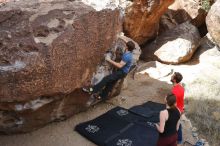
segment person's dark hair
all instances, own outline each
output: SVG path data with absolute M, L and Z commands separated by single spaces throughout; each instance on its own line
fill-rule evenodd
M 181 82 L 183 78 L 182 74 L 178 72 L 174 72 L 174 78 L 176 81 L 176 83 L 180 83 Z
M 116 49 L 115 54 L 115 58 L 116 56 L 115 60 L 116 62 L 120 62 L 122 58 L 123 53 L 123 49 L 122 48 L 118 46 Z
M 128 49 L 128 51 L 132 51 L 131 52 L 135 49 L 135 45 L 132 41 L 128 41 L 126 44 L 126 45 Z
M 170 93 L 171 94 L 167 94 L 166 98 L 167 104 L 170 108 L 175 108 L 176 98 L 176 96 L 174 94 Z

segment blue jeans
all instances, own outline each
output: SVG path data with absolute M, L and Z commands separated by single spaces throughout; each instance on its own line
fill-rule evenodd
M 178 140 L 177 138 L 178 144 L 182 143 L 183 139 L 182 138 L 182 125 L 180 123 L 178 131 Z
M 100 92 L 99 96 L 103 99 L 106 99 L 109 93 L 109 91 L 110 93 L 112 89 L 117 81 L 125 77 L 127 74 L 122 71 L 123 70 L 119 70 L 115 72 L 114 72 L 111 74 L 103 78 L 98 84 L 93 87 L 93 92 L 92 92 L 93 94 L 96 93 Z

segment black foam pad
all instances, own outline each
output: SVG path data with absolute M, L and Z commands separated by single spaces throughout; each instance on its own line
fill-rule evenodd
M 107 143 L 106 146 L 156 146 L 159 135 L 159 134 L 155 127 L 153 127 L 146 125 L 134 124 L 131 126 L 118 136 L 112 140 Z
M 100 116 L 93 120 L 80 124 L 75 127 L 75 130 L 79 132 L 80 134 L 84 136 L 88 139 L 92 141 L 98 145 L 103 146 L 105 145 L 106 141 L 108 141 L 108 139 L 118 135 L 120 132 L 122 130 L 128 126 L 129 126 L 130 122 L 122 119 L 117 116 L 112 112 L 116 112 L 119 110 L 124 110 L 123 108 L 117 107 Z
M 146 118 L 147 120 L 147 121 L 156 123 L 159 122 L 159 115 L 160 111 L 164 110 L 165 108 L 166 110 L 166 105 L 164 104 L 157 103 L 150 101 L 147 102 L 141 105 L 135 106 L 129 109 L 129 111 L 133 113 Z
M 75 130 L 85 137 L 99 146 L 155 146 L 157 142 L 159 134 L 155 126 L 152 122 L 159 122 L 159 112 L 164 109 L 165 109 L 165 105 L 157 103 L 151 102 L 144 103 L 146 104 L 133 107 L 128 110 L 124 108 L 120 107 L 116 107 L 112 109 L 104 114 L 90 121 L 85 122 L 80 124 L 75 127 Z

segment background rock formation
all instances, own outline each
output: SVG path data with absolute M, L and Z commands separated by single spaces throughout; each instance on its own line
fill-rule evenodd
M 206 22 L 208 30 L 211 36 L 217 45 L 220 46 L 220 26 L 219 28 L 220 22 L 220 0 L 217 0 L 213 5 L 210 10 L 207 17 L 206 18 Z
M 156 58 L 165 63 L 172 64 L 177 64 L 185 62 L 190 60 L 193 54 L 196 50 L 199 44 L 200 39 L 200 35 L 197 28 L 193 25 L 187 22 L 177 26 L 173 29 L 167 31 L 159 36 L 158 36 L 156 40 L 150 44 L 144 47 L 143 50 L 142 59 L 146 60 L 150 58 L 154 60 L 156 60 L 152 57 L 155 55 Z
M 149 40 L 154 38 L 157 34 L 159 27 L 159 20 L 161 16 L 165 13 L 169 5 L 173 3 L 175 1 L 173 0 L 134 0 L 132 5 L 126 8 L 125 12 L 124 25 L 123 23 L 125 35 L 131 38 L 139 44 L 143 44 Z
M 203 36 L 205 36 L 207 32 L 207 30 L 205 24 L 205 19 L 207 14 L 208 8 L 206 8 L 202 5 L 204 5 L 201 0 L 175 0 L 175 2 L 171 5 L 169 7 L 167 12 L 161 17 L 160 24 L 160 33 L 165 31 L 166 30 L 171 29 L 176 26 L 187 21 L 189 21 L 194 25 L 199 28 L 200 34 Z M 210 0 L 209 5 L 213 4 L 212 3 Z
M 80 88 L 84 82 L 92 77 L 92 75 L 106 50 L 111 47 L 121 29 L 121 21 L 120 14 L 118 9 L 105 9 L 98 11 L 87 5 L 81 2 L 77 2 L 65 0 L 56 0 L 47 2 L 43 1 L 27 0 L 22 1 L 8 3 L 0 9 L 0 88 L 0 132 L 6 133 L 25 132 L 38 128 L 52 121 L 64 119 L 76 113 L 85 109 L 84 105 L 87 99 L 86 95 L 80 92 Z

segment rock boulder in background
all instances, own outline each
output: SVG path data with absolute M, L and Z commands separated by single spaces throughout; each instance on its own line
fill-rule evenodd
M 125 12 L 124 25 L 123 23 L 125 35 L 131 38 L 139 44 L 143 44 L 149 40 L 154 38 L 157 34 L 159 27 L 159 20 L 161 16 L 165 13 L 169 5 L 173 3 L 175 1 L 173 0 L 134 0 L 132 5 L 126 8 Z
M 171 30 L 166 31 L 166 32 L 159 36 L 158 37 L 155 41 L 148 45 L 143 48 L 142 60 L 143 59 L 149 61 L 148 59 L 155 55 L 157 59 L 158 59 L 163 62 L 169 64 L 177 64 L 185 62 L 191 59 L 191 58 L 193 54 L 196 50 L 199 44 L 200 39 L 200 35 L 197 28 L 193 25 L 189 23 L 184 23 L 180 25 Z M 156 58 L 152 59 L 155 60 L 155 59 Z
M 220 26 L 219 28 L 220 24 L 220 0 L 217 0 L 212 6 L 206 18 L 206 22 L 209 34 L 210 34 L 212 38 L 219 47 L 220 45 Z
M 160 24 L 160 33 L 172 28 L 178 25 L 187 21 L 190 21 L 194 26 L 198 27 L 200 32 L 202 35 L 206 35 L 207 32 L 205 24 L 205 20 L 207 13 L 207 11 L 203 8 L 201 0 L 176 0 L 169 8 L 167 12 L 161 17 Z M 213 2 L 210 2 L 210 6 L 212 3 Z

